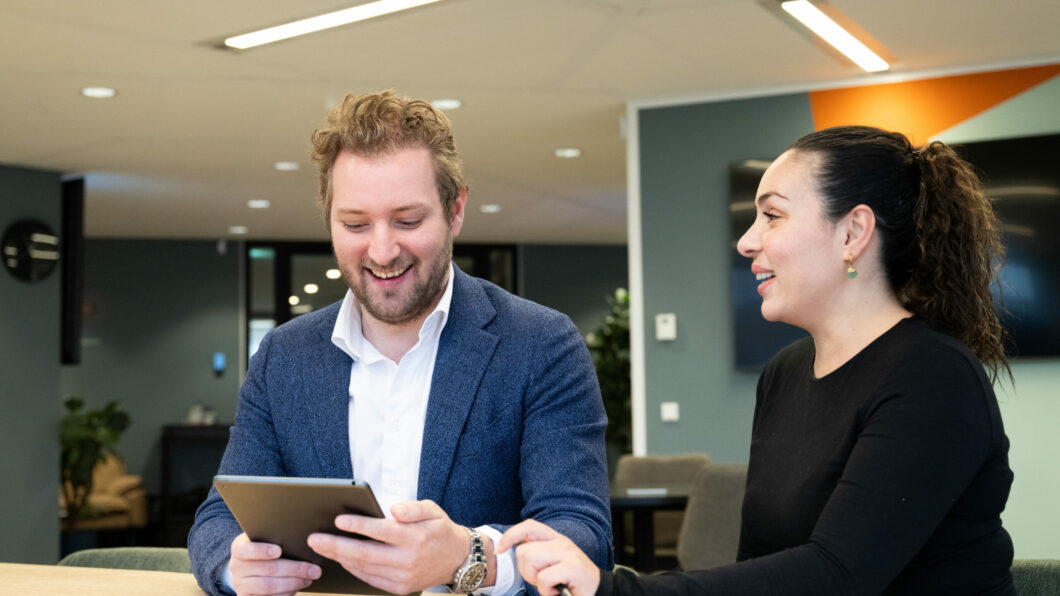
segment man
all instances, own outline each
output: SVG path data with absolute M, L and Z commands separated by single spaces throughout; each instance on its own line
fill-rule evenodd
M 375 541 L 312 534 L 308 545 L 369 584 L 402 594 L 448 583 L 463 592 L 511 593 L 524 587 L 511 554 L 493 555 L 504 528 L 533 517 L 568 536 L 605 569 L 613 563 L 604 444 L 605 417 L 596 378 L 583 341 L 568 318 L 465 274 L 451 264 L 452 240 L 461 230 L 467 196 L 461 165 L 446 117 L 426 102 L 383 93 L 346 97 L 314 135 L 314 159 L 320 167 L 320 197 L 337 261 L 350 290 L 343 301 L 280 326 L 265 338 L 250 363 L 220 474 L 356 478 L 370 482 L 387 519 L 341 515 L 335 525 Z M 276 545 L 251 542 L 242 531 L 214 489 L 198 510 L 188 546 L 199 585 L 211 593 L 289 594 L 308 586 L 321 572 L 316 565 L 284 559 Z M 485 551 L 485 580 L 477 576 Z

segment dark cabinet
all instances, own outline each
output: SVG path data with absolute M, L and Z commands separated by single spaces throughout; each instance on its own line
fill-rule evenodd
M 229 436 L 229 425 L 168 425 L 163 427 L 161 449 L 160 542 L 168 546 L 184 546 L 194 518 L 194 512 L 206 497 L 223 455 Z

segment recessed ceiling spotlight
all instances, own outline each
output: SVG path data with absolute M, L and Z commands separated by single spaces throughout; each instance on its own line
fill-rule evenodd
M 581 150 L 577 148 L 560 148 L 555 150 L 554 155 L 558 158 L 570 159 L 579 157 L 581 154 Z
M 249 230 L 247 226 L 239 225 L 228 226 L 228 233 L 234 235 L 243 235 L 247 234 Z
M 326 271 L 325 275 L 328 279 L 335 280 L 340 278 L 341 274 L 340 270 L 335 268 L 331 268 Z
M 502 208 L 500 204 L 484 204 L 479 207 L 480 212 L 487 214 L 495 214 L 501 212 Z
M 462 102 L 458 99 L 437 99 L 432 101 L 431 102 L 432 106 L 441 110 L 454 110 L 459 108 L 462 106 Z
M 312 283 L 308 283 L 304 285 L 303 289 L 306 294 L 316 294 L 319 290 L 319 285 Z
M 296 171 L 303 166 L 298 165 L 298 161 L 279 161 L 271 165 L 278 171 L 283 172 L 292 172 Z
M 294 306 L 299 304 L 300 303 L 300 299 L 297 295 L 293 295 L 288 298 L 288 301 L 289 305 Z
M 264 199 L 252 199 L 247 201 L 247 206 L 252 209 L 263 209 L 271 207 L 271 201 Z
M 86 97 L 93 98 L 110 98 L 116 96 L 116 90 L 108 87 L 95 86 L 91 87 L 85 87 L 81 89 L 81 94 Z

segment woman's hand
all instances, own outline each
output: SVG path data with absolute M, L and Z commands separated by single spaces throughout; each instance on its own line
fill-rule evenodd
M 594 596 L 600 582 L 600 570 L 571 540 L 542 523 L 532 520 L 527 520 L 510 528 L 502 537 L 498 547 L 498 554 L 506 551 L 513 546 L 517 546 L 516 556 L 520 573 L 526 582 L 535 586 L 543 596 L 559 595 L 559 585 L 565 585 L 574 596 Z

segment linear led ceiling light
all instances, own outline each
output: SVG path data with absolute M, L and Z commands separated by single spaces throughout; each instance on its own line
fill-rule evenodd
M 224 39 L 224 46 L 242 50 L 282 40 L 364 20 L 439 1 L 440 0 L 378 0 L 345 9 L 276 26 Z
M 781 2 L 781 7 L 808 28 L 853 61 L 866 72 L 878 72 L 888 70 L 890 66 L 883 59 L 807 0 L 791 0 Z

